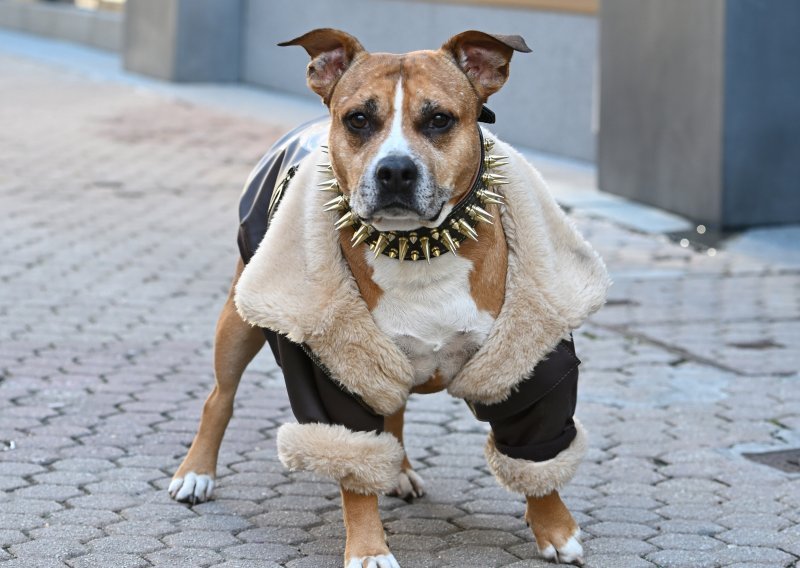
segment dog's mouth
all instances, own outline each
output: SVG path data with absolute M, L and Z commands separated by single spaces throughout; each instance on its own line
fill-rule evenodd
M 416 229 L 422 227 L 434 228 L 438 226 L 446 215 L 442 216 L 447 202 L 443 202 L 435 213 L 427 216 L 422 212 L 417 211 L 401 204 L 392 204 L 377 211 L 368 217 L 361 218 L 363 221 L 371 225 L 378 230 L 383 231 L 406 231 Z

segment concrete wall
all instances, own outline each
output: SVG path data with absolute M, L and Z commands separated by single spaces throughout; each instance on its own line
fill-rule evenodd
M 28 2 L 22 2 L 15 0 L 0 0 L 0 27 L 37 34 L 52 38 L 75 42 L 106 50 L 119 51 L 122 45 L 123 27 L 123 14 L 85 10 L 69 6 Z
M 241 81 L 313 97 L 305 84 L 305 67 L 309 59 L 302 48 L 279 48 L 274 45 L 317 27 L 336 27 L 355 35 L 369 51 L 399 52 L 438 47 L 451 35 L 470 29 L 499 33 L 517 33 L 524 37 L 533 50 L 532 54 L 514 54 L 509 83 L 488 102 L 497 115 L 496 131 L 507 140 L 543 151 L 590 161 L 595 159 L 595 134 L 592 127 L 597 55 L 597 21 L 596 17 L 564 13 L 431 2 L 414 2 L 395 0 L 305 0 L 293 3 L 275 0 L 243 0 L 243 21 Z
M 723 216 L 734 226 L 768 223 L 800 223 L 800 0 L 728 0 L 726 14 L 725 62 L 724 161 L 722 168 L 725 188 L 722 204 Z
M 601 18 L 601 98 L 598 170 L 599 188 L 684 215 L 714 227 L 732 229 L 759 224 L 800 222 L 800 71 L 800 0 L 603 0 Z
M 241 14 L 239 0 L 127 0 L 125 12 L 125 47 L 123 56 L 125 69 L 172 81 L 197 81 L 216 82 L 237 81 L 239 77 Z

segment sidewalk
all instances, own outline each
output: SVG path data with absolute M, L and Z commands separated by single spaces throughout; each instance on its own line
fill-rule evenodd
M 47 42 L 0 32 L 0 511 L 0 568 L 99 567 L 340 568 L 344 539 L 336 486 L 284 470 L 275 455 L 275 429 L 291 416 L 280 375 L 265 351 L 243 378 L 235 414 L 222 448 L 216 500 L 191 508 L 170 501 L 165 490 L 195 431 L 202 403 L 212 384 L 211 347 L 214 325 L 235 265 L 236 203 L 243 181 L 264 150 L 304 112 L 302 103 L 274 99 L 276 105 L 295 105 L 296 113 L 270 111 L 256 92 L 248 108 L 240 91 L 163 85 L 94 66 L 87 51 L 47 51 Z M 572 217 L 606 259 L 615 281 L 609 303 L 575 338 L 583 363 L 578 414 L 591 432 L 592 451 L 563 496 L 584 530 L 589 567 L 797 566 L 800 555 L 800 476 L 746 459 L 742 453 L 800 448 L 800 259 L 792 236 L 783 244 L 754 232 L 713 256 L 682 247 L 657 234 L 630 229 L 627 222 L 578 205 Z M 521 498 L 501 490 L 486 469 L 482 450 L 486 432 L 461 402 L 439 395 L 413 397 L 407 417 L 407 443 L 412 461 L 426 481 L 429 495 L 410 504 L 390 497 L 380 500 L 390 544 L 403 567 L 543 567 L 524 522 Z M 587 204 L 591 172 L 546 163 L 559 191 L 571 189 Z

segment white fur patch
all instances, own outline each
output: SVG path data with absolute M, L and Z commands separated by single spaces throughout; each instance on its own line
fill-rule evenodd
M 398 345 L 414 366 L 416 385 L 425 383 L 437 370 L 444 381 L 448 381 L 458 373 L 464 364 L 478 349 L 487 337 L 494 319 L 488 312 L 479 310 L 470 292 L 469 276 L 473 262 L 449 253 L 435 259 L 429 264 L 423 260 L 415 262 L 408 260 L 402 262 L 382 256 L 375 259 L 369 251 L 365 251 L 367 261 L 373 268 L 372 278 L 384 292 L 372 313 L 377 326 Z
M 573 564 L 580 566 L 584 565 L 584 560 L 583 556 L 584 552 L 580 540 L 580 529 L 577 529 L 564 545 L 557 548 L 551 544 L 544 547 L 540 548 L 541 555 L 546 559 L 555 561 L 559 563 Z
M 386 555 L 364 557 L 352 557 L 345 568 L 400 568 L 400 565 L 392 554 L 388 554 Z
M 389 155 L 398 154 L 410 154 L 411 150 L 407 139 L 403 133 L 402 125 L 403 121 L 403 83 L 401 78 L 396 84 L 393 105 L 393 113 L 392 122 L 388 136 L 381 145 L 373 161 L 373 169 L 378 162 L 383 158 Z
M 215 485 L 215 481 L 211 476 L 204 474 L 197 474 L 194 472 L 188 472 L 185 477 L 174 478 L 169 485 L 168 491 L 171 497 L 177 501 L 189 501 L 193 503 L 206 501 L 210 499 Z

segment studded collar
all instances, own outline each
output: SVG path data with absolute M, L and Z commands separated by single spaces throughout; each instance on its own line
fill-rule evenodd
M 363 243 L 373 252 L 376 258 L 382 254 L 392 259 L 417 261 L 423 258 L 428 261 L 449 252 L 455 255 L 465 239 L 479 240 L 475 227 L 477 223 L 493 223 L 494 217 L 484 208 L 490 204 L 503 204 L 503 196 L 497 192 L 497 186 L 507 184 L 505 176 L 494 173 L 495 169 L 506 164 L 506 157 L 491 155 L 495 140 L 485 138 L 479 127 L 481 150 L 479 170 L 471 188 L 439 225 L 434 228 L 421 227 L 410 231 L 380 231 L 362 220 L 350 209 L 348 198 L 342 192 L 329 163 L 319 164 L 320 172 L 332 177 L 319 185 L 320 190 L 335 193 L 335 197 L 324 204 L 324 211 L 337 211 L 343 213 L 334 225 L 337 230 L 352 226 L 354 231 L 350 244 L 355 248 Z

